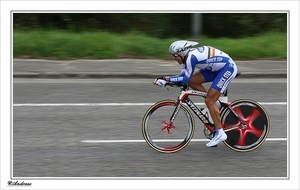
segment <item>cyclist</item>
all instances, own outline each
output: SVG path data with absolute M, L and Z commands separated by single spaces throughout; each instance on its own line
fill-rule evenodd
M 178 75 L 161 77 L 155 80 L 154 84 L 161 86 L 164 86 L 168 82 L 172 82 L 177 83 L 181 82 L 189 85 L 192 89 L 200 91 L 207 92 L 205 99 L 205 103 L 213 120 L 215 127 L 215 131 L 214 136 L 209 143 L 206 144 L 207 147 L 214 147 L 219 143 L 227 139 L 227 135 L 222 129 L 219 109 L 222 106 L 218 100 L 222 93 L 225 91 L 229 84 L 235 77 L 237 73 L 237 67 L 235 63 L 228 54 L 216 48 L 208 46 L 204 46 L 193 48 L 193 46 L 197 45 L 197 42 L 183 40 L 179 40 L 172 43 L 169 48 L 169 52 L 175 61 L 183 65 L 182 72 Z M 203 85 L 206 82 L 213 82 L 207 91 Z

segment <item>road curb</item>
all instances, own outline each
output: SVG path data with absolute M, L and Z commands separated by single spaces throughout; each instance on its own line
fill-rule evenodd
M 98 79 L 105 78 L 130 78 L 134 79 L 143 78 L 155 78 L 163 76 L 170 76 L 175 74 L 169 74 L 171 73 L 160 74 L 139 73 L 14 73 L 12 78 L 38 78 L 47 79 L 68 78 L 76 78 L 80 79 L 87 78 L 94 78 Z M 245 72 L 240 75 L 239 78 L 287 78 L 287 73 L 257 73 Z

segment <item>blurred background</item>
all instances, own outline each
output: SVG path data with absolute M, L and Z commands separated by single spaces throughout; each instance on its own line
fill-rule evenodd
M 215 46 L 230 54 L 235 58 L 244 59 L 270 58 L 281 59 L 286 59 L 287 33 L 287 13 L 13 13 L 14 57 L 24 57 L 37 58 L 44 57 L 60 59 L 81 58 L 97 58 L 95 59 L 134 57 L 137 58 L 158 58 L 160 59 L 169 58 L 168 51 L 169 44 L 174 40 L 183 39 L 195 40 L 205 45 Z
M 273 31 L 286 32 L 287 28 L 287 14 L 283 13 L 233 13 L 235 14 L 222 13 L 218 14 L 214 13 L 201 14 L 181 13 L 141 13 L 134 14 L 132 13 L 120 13 L 116 14 L 108 13 L 103 13 L 99 14 L 93 13 L 82 13 L 84 14 L 76 13 L 69 14 L 61 13 L 43 13 L 41 14 L 32 13 L 28 14 L 14 14 L 13 21 L 14 19 L 14 29 L 36 29 L 59 30 L 66 30 L 74 32 L 96 31 L 100 30 L 123 34 L 132 31 L 139 31 L 153 37 L 161 38 L 180 37 L 186 38 L 195 35 L 194 30 L 207 36 L 212 37 L 228 37 L 237 38 L 258 35 L 268 31 Z M 193 28 L 197 26 L 200 28 Z

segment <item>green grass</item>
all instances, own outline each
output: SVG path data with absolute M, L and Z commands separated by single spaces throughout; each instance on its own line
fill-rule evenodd
M 180 40 L 175 38 L 163 39 L 159 39 L 147 36 L 138 32 L 133 32 L 125 34 L 116 34 L 105 32 L 88 32 L 78 33 L 62 31 L 48 31 L 37 30 L 33 31 L 14 31 L 13 36 L 13 54 L 14 58 L 33 58 L 56 59 L 102 59 L 125 58 L 156 59 L 170 59 L 168 51 L 169 46 L 173 41 Z M 286 33 L 268 33 L 260 36 L 240 39 L 233 39 L 223 38 L 213 39 L 203 36 L 199 41 L 201 45 L 209 45 L 220 49 L 229 54 L 235 59 L 287 59 L 287 37 Z

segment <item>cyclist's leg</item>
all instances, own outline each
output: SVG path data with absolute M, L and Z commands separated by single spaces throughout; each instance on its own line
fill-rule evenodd
M 210 147 L 214 146 L 220 142 L 226 140 L 227 136 L 223 130 L 221 124 L 220 113 L 215 103 L 219 98 L 220 97 L 222 92 L 224 92 L 227 88 L 230 82 L 235 78 L 237 71 L 237 69 L 235 64 L 232 60 L 232 62 L 228 63 L 225 67 L 218 72 L 218 74 L 213 81 L 205 99 L 205 103 L 209 110 L 212 118 L 214 122 L 216 129 L 216 136 L 206 145 Z
M 211 82 L 216 78 L 217 74 L 217 71 L 216 73 L 208 72 L 210 71 L 201 70 L 200 71 L 196 73 L 192 76 L 190 80 L 189 85 L 192 89 L 204 92 L 208 92 L 202 84 L 206 82 Z M 215 101 L 219 110 L 220 106 L 221 108 L 221 105 L 219 101 L 217 100 Z
M 189 85 L 192 89 L 204 92 L 207 92 L 206 88 L 202 85 L 205 81 L 206 82 L 205 78 L 201 72 L 198 72 L 194 74 L 191 78 L 189 82 Z
M 216 128 L 216 129 L 220 129 L 221 127 L 221 122 L 219 108 L 217 106 L 216 102 L 219 98 L 221 95 L 221 93 L 217 90 L 213 88 L 209 88 L 208 92 L 205 98 L 205 103 L 209 111 L 213 121 Z
M 221 70 L 216 73 L 218 73 L 213 80 L 211 86 L 208 91 L 207 95 L 205 99 L 206 106 L 207 106 L 210 112 L 216 128 L 221 128 L 220 114 L 219 111 L 216 106 L 215 103 L 219 98 L 224 91 L 226 90 L 229 84 L 235 77 L 237 72 L 237 68 L 235 64 L 231 59 Z

